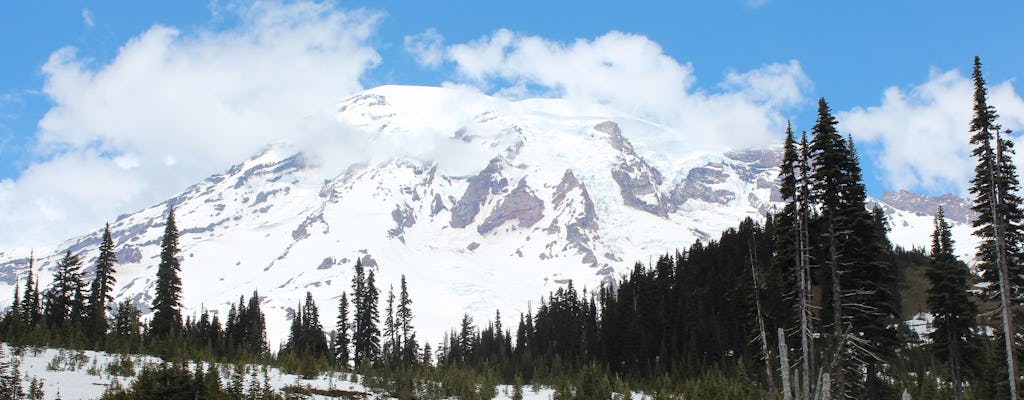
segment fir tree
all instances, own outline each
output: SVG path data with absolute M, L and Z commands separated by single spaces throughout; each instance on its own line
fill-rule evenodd
M 411 307 L 412 301 L 409 295 L 405 275 L 402 274 L 400 284 L 400 294 L 396 314 L 396 318 L 401 338 L 403 357 L 403 361 L 407 364 L 413 364 L 417 362 L 417 346 L 412 320 L 413 316 Z
M 105 227 L 99 249 L 99 254 L 95 268 L 94 278 L 90 287 L 88 302 L 88 327 L 90 334 L 94 339 L 102 336 L 107 331 L 107 324 L 106 317 L 107 305 L 113 303 L 114 299 L 111 294 L 115 283 L 116 283 L 114 265 L 117 261 L 109 223 Z
M 150 333 L 155 337 L 164 337 L 181 330 L 182 320 L 180 312 L 181 280 L 179 276 L 180 268 L 180 262 L 178 258 L 178 241 L 179 233 L 176 227 L 173 208 L 169 208 L 168 214 L 161 246 L 160 262 L 158 267 L 156 281 L 156 293 L 153 302 L 153 316 L 150 327 Z
M 40 322 L 42 317 L 41 302 L 39 290 L 38 281 L 34 279 L 34 253 L 30 258 L 28 271 L 23 297 L 22 295 L 20 310 L 22 314 L 21 320 L 27 328 L 31 329 L 36 327 Z
M 65 255 L 57 264 L 53 282 L 43 295 L 44 317 L 49 328 L 60 329 L 69 328 L 73 322 L 79 321 L 84 308 L 83 299 L 83 283 L 80 270 L 81 262 L 78 256 L 67 251 Z
M 1018 367 L 1016 359 L 1015 343 L 1016 329 L 1013 309 L 1015 293 L 1019 292 L 1020 262 L 1021 243 L 1024 239 L 1021 234 L 1022 210 L 1015 167 L 1009 157 L 1012 152 L 1009 142 L 1000 136 L 1000 127 L 995 123 L 998 116 L 995 109 L 987 103 L 987 87 L 981 71 L 981 60 L 975 56 L 973 69 L 974 93 L 973 115 L 970 126 L 971 137 L 970 142 L 974 147 L 972 154 L 978 161 L 969 191 L 975 196 L 972 208 L 975 212 L 974 233 L 981 241 L 978 249 L 979 267 L 983 272 L 983 277 L 996 293 L 989 292 L 990 297 L 997 297 L 999 302 L 1010 399 L 1018 399 Z
M 963 399 L 963 384 L 966 380 L 965 367 L 967 356 L 974 343 L 974 334 L 971 328 L 977 315 L 976 306 L 970 300 L 968 295 L 970 272 L 965 264 L 956 259 L 953 248 L 954 244 L 950 230 L 950 225 L 945 221 L 943 209 L 939 207 L 935 220 L 935 229 L 932 237 L 931 260 L 927 273 L 931 286 L 928 291 L 927 304 L 934 318 L 935 330 L 928 334 L 932 342 L 932 351 L 939 359 L 948 363 L 954 399 L 959 400 Z
M 388 362 L 392 363 L 396 361 L 400 352 L 399 351 L 400 346 L 398 336 L 399 332 L 395 320 L 395 298 L 393 287 L 391 287 L 388 292 L 387 303 L 385 312 L 384 337 L 383 353 Z
M 343 368 L 347 368 L 350 358 L 350 352 L 349 348 L 351 341 L 349 332 L 351 328 L 349 324 L 348 313 L 349 315 L 347 294 L 344 291 L 340 297 L 335 337 L 335 348 L 334 352 L 335 356 L 335 362 Z

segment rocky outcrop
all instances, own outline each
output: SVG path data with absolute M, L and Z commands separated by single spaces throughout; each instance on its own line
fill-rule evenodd
M 493 194 L 497 194 L 506 189 L 508 185 L 508 180 L 500 175 L 504 164 L 500 158 L 493 158 L 485 169 L 475 176 L 469 179 L 469 183 L 462 197 L 452 209 L 450 226 L 454 228 L 464 228 L 472 223 L 489 196 Z
M 416 219 L 413 208 L 407 204 L 402 205 L 396 205 L 396 207 L 391 213 L 392 218 L 396 225 L 396 226 L 388 231 L 388 238 L 396 238 L 405 243 L 404 235 L 405 229 L 414 226 Z
M 716 163 L 691 169 L 686 178 L 672 193 L 672 200 L 679 206 L 692 199 L 714 204 L 727 205 L 736 198 L 736 194 L 728 190 L 714 188 L 714 185 L 725 183 L 729 176 L 724 164 Z
M 659 189 L 664 179 L 661 173 L 636 154 L 634 147 L 622 134 L 621 130 L 617 124 L 608 120 L 593 127 L 597 131 L 607 134 L 607 140 L 612 147 L 619 151 L 618 164 L 611 169 L 611 175 L 619 187 L 625 205 L 662 217 L 667 217 L 670 212 L 675 212 L 675 205 Z
M 533 192 L 527 184 L 524 178 L 494 209 L 488 217 L 478 226 L 477 231 L 481 234 L 485 234 L 509 221 L 516 220 L 518 228 L 529 228 L 535 224 L 543 218 L 544 204 Z
M 882 202 L 897 209 L 909 211 L 924 215 L 935 215 L 938 207 L 942 207 L 946 218 L 958 222 L 969 223 L 976 217 L 976 213 L 971 209 L 971 202 L 952 194 L 946 194 L 939 196 L 927 196 L 910 192 L 905 190 L 901 190 L 897 192 L 885 191 L 882 198 Z

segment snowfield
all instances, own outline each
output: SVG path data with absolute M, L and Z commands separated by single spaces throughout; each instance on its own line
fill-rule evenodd
M 584 106 L 559 100 L 510 101 L 456 88 L 384 86 L 354 96 L 337 105 L 336 124 L 317 142 L 274 143 L 250 159 L 198 183 L 165 202 L 118 218 L 110 223 L 118 256 L 116 300 L 129 299 L 147 315 L 152 299 L 166 212 L 173 205 L 180 233 L 183 315 L 192 317 L 205 308 L 225 319 L 229 307 L 258 290 L 272 349 L 284 342 L 292 313 L 307 291 L 313 293 L 326 329 L 333 328 L 340 294 L 351 289 L 352 267 L 358 258 L 375 273 L 383 300 L 403 275 L 407 277 L 418 337 L 435 345 L 465 312 L 482 325 L 501 310 L 504 326 L 511 326 L 546 294 L 569 282 L 592 293 L 626 273 L 635 265 L 713 238 L 747 217 L 762 220 L 765 214 L 780 207 L 776 184 L 780 149 L 709 149 L 682 141 L 679 132 L 603 106 Z M 89 275 L 97 254 L 101 227 L 95 231 L 43 249 L 0 249 L 0 308 L 8 307 L 16 282 L 24 282 L 32 252 L 42 288 L 49 284 L 56 261 L 68 250 L 81 256 Z M 908 195 L 877 200 L 890 216 L 892 242 L 905 247 L 926 247 L 930 242 L 933 206 L 952 202 Z M 959 254 L 972 255 L 975 243 L 964 220 L 952 221 Z

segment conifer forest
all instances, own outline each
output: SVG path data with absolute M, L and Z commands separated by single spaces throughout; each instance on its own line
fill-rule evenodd
M 679 244 L 679 249 L 636 264 L 630 272 L 601 287 L 577 287 L 571 280 L 530 303 L 525 314 L 507 315 L 496 309 L 493 319 L 448 321 L 451 327 L 442 339 L 417 336 L 416 301 L 408 291 L 418 283 L 403 277 L 396 288 L 378 284 L 374 268 L 357 260 L 345 266 L 353 271 L 334 304 L 318 304 L 310 294 L 292 309 L 287 341 L 280 347 L 268 342 L 260 292 L 242 293 L 225 318 L 207 311 L 195 316 L 181 315 L 182 268 L 174 208 L 166 214 L 154 297 L 145 302 L 113 301 L 119 266 L 108 224 L 93 271 L 86 275 L 83 260 L 69 250 L 55 267 L 52 284 L 41 288 L 31 266 L 0 321 L 0 336 L 7 345 L 100 350 L 117 354 L 150 354 L 166 361 L 139 374 L 131 385 L 108 388 L 103 399 L 197 398 L 214 399 L 283 399 L 301 395 L 275 390 L 268 385 L 250 391 L 186 363 L 196 360 L 226 365 L 267 364 L 307 377 L 331 370 L 355 374 L 385 397 L 403 399 L 489 399 L 497 397 L 499 384 L 512 388 L 509 397 L 520 400 L 533 387 L 551 387 L 555 399 L 610 399 L 614 398 L 823 400 L 840 399 L 1020 399 L 1022 336 L 1016 321 L 1024 320 L 1024 212 L 1013 144 L 990 101 L 980 59 L 973 59 L 973 115 L 968 127 L 975 165 L 970 186 L 974 235 L 981 241 L 973 260 L 961 260 L 942 209 L 936 210 L 930 248 L 901 248 L 890 244 L 885 211 L 869 204 L 855 142 L 837 130 L 837 120 L 825 98 L 818 100 L 816 123 L 806 128 L 787 126 L 777 185 L 784 205 L 759 220 L 746 218 L 712 240 Z M 37 383 L 20 375 L 17 366 L 0 357 L 0 399 L 43 398 Z M 933 319 L 931 330 L 922 336 L 905 325 L 912 302 L 923 303 Z

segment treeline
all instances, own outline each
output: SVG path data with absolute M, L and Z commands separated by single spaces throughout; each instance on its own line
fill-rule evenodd
M 930 251 L 895 249 L 887 239 L 887 218 L 879 207 L 869 209 L 854 141 L 837 133 L 837 122 L 824 98 L 819 101 L 816 124 L 798 137 L 790 126 L 786 127 L 779 191 L 785 205 L 761 222 L 748 218 L 715 240 L 660 257 L 653 265 L 639 264 L 613 284 L 591 290 L 578 288 L 571 282 L 543 298 L 528 312 L 505 321 L 497 311 L 493 320 L 479 324 L 467 315 L 435 348 L 417 339 L 407 283 L 403 275 L 397 295 L 392 286 L 382 301 L 374 270 L 355 263 L 350 292 L 340 291 L 335 322 L 325 328 L 320 309 L 310 293 L 293 309 L 288 339 L 275 355 L 266 342 L 265 319 L 257 292 L 233 305 L 225 320 L 204 310 L 197 317 L 181 318 L 178 237 L 173 208 L 168 211 L 150 320 L 143 324 L 137 304 L 112 300 L 116 261 L 108 225 L 104 232 L 93 280 L 86 286 L 78 257 L 69 252 L 57 263 L 52 284 L 41 292 L 32 262 L 22 288 L 20 281 L 11 307 L 0 321 L 4 342 L 147 353 L 170 359 L 273 363 L 310 377 L 324 370 L 355 370 L 397 398 L 493 398 L 498 382 L 514 385 L 513 398 L 522 398 L 522 385 L 553 385 L 556 398 L 605 399 L 639 389 L 662 396 L 681 395 L 688 398 L 895 399 L 905 392 L 913 398 L 1018 399 L 1020 334 L 1015 322 L 1024 294 L 1024 215 L 1011 142 L 988 101 L 979 59 L 975 59 L 974 117 L 970 127 L 977 166 L 970 191 L 974 195 L 975 233 L 981 240 L 977 258 L 978 278 L 956 257 L 949 226 L 939 208 Z M 914 286 L 929 287 L 921 300 L 934 317 L 933 330 L 923 339 L 902 324 L 901 295 Z M 177 371 L 174 376 L 190 375 L 194 383 L 199 372 Z
M 915 398 L 1018 398 L 1020 333 L 1013 321 L 1024 296 L 1022 209 L 1012 145 L 988 101 L 979 59 L 975 59 L 974 117 L 970 128 L 977 166 L 972 184 L 975 235 L 982 241 L 977 258 L 981 283 L 975 291 L 976 278 L 964 262 L 956 259 L 949 225 L 938 208 L 931 251 L 894 249 L 888 240 L 886 214 L 876 206 L 869 210 L 853 138 L 840 136 L 827 101 L 820 99 L 816 124 L 798 138 L 787 126 L 780 178 L 784 206 L 761 223 L 748 219 L 710 243 L 696 243 L 685 251 L 660 257 L 653 266 L 638 264 L 614 286 L 580 293 L 570 284 L 541 299 L 535 310 L 520 316 L 516 330 L 502 329 L 500 317 L 478 328 L 468 316 L 445 338 L 438 363 L 494 371 L 505 382 L 541 380 L 554 385 L 566 376 L 576 376 L 575 386 L 586 386 L 585 371 L 598 371 L 604 382 L 624 380 L 656 392 L 684 390 L 682 383 L 724 371 L 736 383 L 753 377 L 761 383 L 754 398 L 813 399 L 896 399 L 905 392 Z M 901 323 L 901 289 L 910 284 L 929 287 L 923 298 L 934 319 L 932 331 L 923 339 Z M 906 282 L 909 275 L 923 276 L 924 282 Z M 992 327 L 995 335 L 983 334 Z

